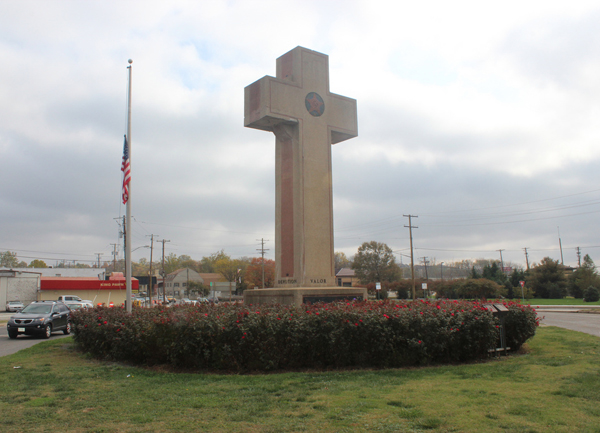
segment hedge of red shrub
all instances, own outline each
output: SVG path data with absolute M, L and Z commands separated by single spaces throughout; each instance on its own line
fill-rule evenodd
M 442 300 L 434 302 L 368 302 L 323 304 L 295 306 L 263 305 L 254 307 L 235 304 L 180 306 L 169 308 L 135 308 L 130 315 L 122 308 L 97 308 L 75 311 L 72 316 L 75 341 L 80 348 L 96 357 L 147 365 L 166 364 L 181 368 L 240 371 L 314 368 L 321 369 L 352 367 L 397 367 L 470 361 L 488 356 L 489 350 L 498 346 L 498 320 L 479 302 Z M 519 347 L 534 334 L 537 323 L 535 309 L 514 303 L 505 303 L 510 311 L 506 324 L 509 344 L 514 348 Z

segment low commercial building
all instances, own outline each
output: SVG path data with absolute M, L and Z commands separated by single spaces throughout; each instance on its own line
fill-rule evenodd
M 355 275 L 355 271 L 350 268 L 341 268 L 336 275 L 336 280 L 337 286 L 344 287 L 353 287 L 358 286 L 360 282 Z
M 20 301 L 25 305 L 37 300 L 37 296 L 40 288 L 40 273 L 29 270 L 7 269 L 2 269 L 0 272 L 0 307 L 4 311 L 4 307 L 8 301 Z
M 86 300 L 91 300 L 94 305 L 108 305 L 112 302 L 114 306 L 119 306 L 124 305 L 126 298 L 126 279 L 121 275 L 112 277 L 107 280 L 101 280 L 97 278 L 89 277 L 41 277 L 38 300 L 55 300 L 62 295 L 74 295 Z M 137 279 L 132 278 L 132 294 L 138 293 L 139 283 Z

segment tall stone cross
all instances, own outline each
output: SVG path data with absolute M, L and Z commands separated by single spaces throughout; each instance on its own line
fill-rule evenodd
M 357 136 L 357 115 L 356 100 L 331 93 L 329 89 L 329 77 L 328 56 L 302 47 L 298 47 L 276 59 L 276 77 L 266 76 L 245 88 L 245 113 L 244 126 L 274 132 L 276 140 L 276 229 L 275 239 L 276 273 L 275 287 L 335 287 L 334 263 L 331 145 Z

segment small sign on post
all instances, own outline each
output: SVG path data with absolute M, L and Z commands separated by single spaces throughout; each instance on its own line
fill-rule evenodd
M 523 290 L 525 283 L 525 281 L 519 281 L 520 286 L 521 284 L 522 292 L 522 302 L 524 302 L 524 288 Z

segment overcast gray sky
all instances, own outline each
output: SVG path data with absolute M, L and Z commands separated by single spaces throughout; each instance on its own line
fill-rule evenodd
M 577 264 L 576 247 L 599 263 L 600 161 L 600 6 L 597 1 L 457 2 L 359 1 L 53 1 L 1 0 L 0 5 L 0 251 L 14 250 L 23 261 L 42 258 L 50 265 L 61 259 L 93 262 L 97 252 L 110 261 L 114 243 L 122 244 L 116 219 L 126 212 L 120 198 L 123 138 L 126 128 L 127 59 L 133 59 L 132 170 L 133 259 L 149 258 L 150 234 L 169 241 L 165 251 L 198 259 L 222 249 L 233 257 L 256 255 L 263 237 L 272 259 L 274 246 L 274 135 L 243 127 L 243 88 L 265 75 L 275 76 L 275 59 L 298 45 L 329 55 L 331 92 L 357 99 L 359 137 L 333 146 L 335 249 L 352 256 L 362 242 L 374 240 L 387 243 L 404 263 L 409 259 L 408 213 L 419 217 L 413 220 L 415 255 L 446 262 L 463 259 L 500 258 L 525 265 L 525 246 L 533 263 L 547 256 L 560 260 L 559 232 L 566 264 Z

